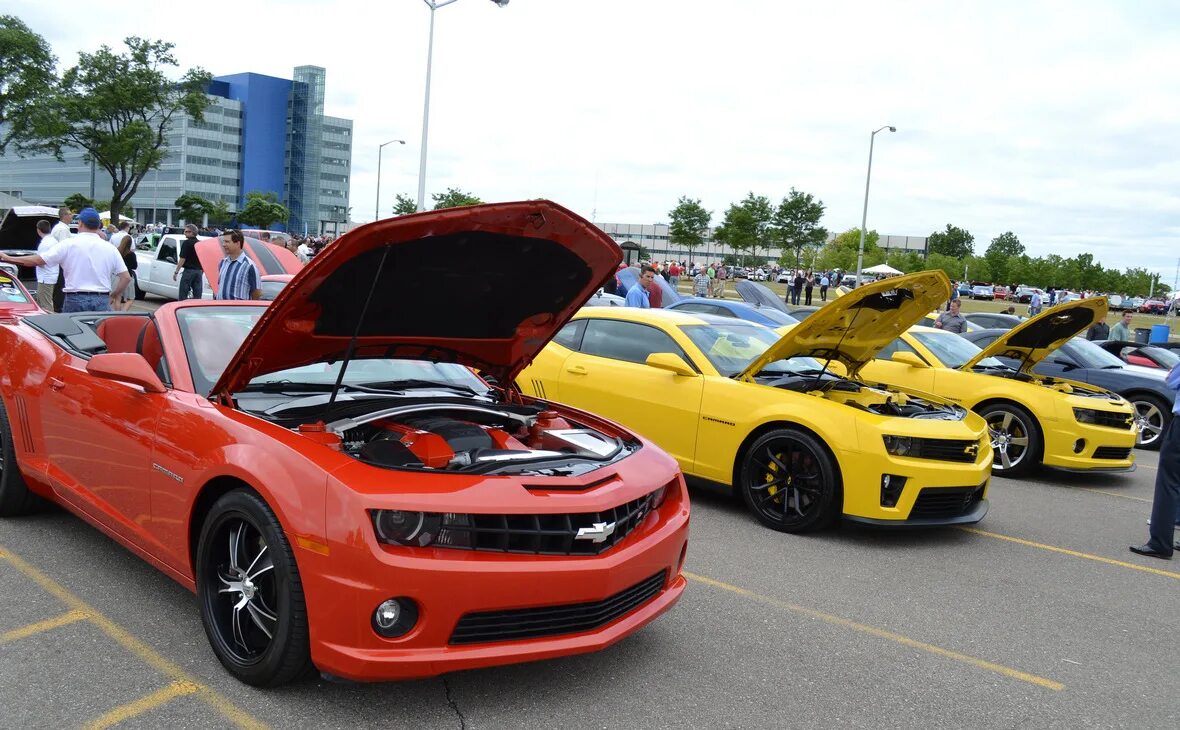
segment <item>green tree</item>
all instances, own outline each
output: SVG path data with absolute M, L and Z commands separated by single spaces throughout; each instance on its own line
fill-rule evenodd
M 43 37 L 33 31 L 17 17 L 10 15 L 0 15 L 0 125 L 7 123 L 7 127 L 0 131 L 0 155 L 11 141 L 20 139 L 27 133 L 33 112 L 56 81 L 53 71 L 57 61 Z
M 212 225 L 221 225 L 227 223 L 231 220 L 232 216 L 227 202 L 220 198 L 216 201 L 210 203 L 203 209 L 208 217 L 208 222 Z
M 756 254 L 758 248 L 768 245 L 767 235 L 770 222 L 773 214 L 769 199 L 763 196 L 756 196 L 751 192 L 739 203 L 731 204 L 721 224 L 714 231 L 714 240 L 729 246 L 737 253 L 741 254 L 743 264 L 746 251 L 752 251 Z
M 417 206 L 416 202 L 412 196 L 404 195 L 399 193 L 395 197 L 395 202 L 393 208 L 393 215 L 398 216 L 410 214 L 417 212 Z
M 795 251 L 795 267 L 801 263 L 803 248 L 822 246 L 828 235 L 828 231 L 819 225 L 825 210 L 823 202 L 815 198 L 810 194 L 800 192 L 792 187 L 788 196 L 783 198 L 773 215 L 771 223 L 771 236 L 784 250 L 789 249 Z
M 928 239 L 928 250 L 930 254 L 939 254 L 958 259 L 963 259 L 973 254 L 974 237 L 969 232 L 948 223 L 945 231 L 931 233 Z
M 448 188 L 445 193 L 437 194 L 432 194 L 432 199 L 435 203 L 434 210 L 483 204 L 482 200 L 475 196 L 456 188 Z
M 258 228 L 265 229 L 275 222 L 286 221 L 289 217 L 289 210 L 279 203 L 277 197 L 274 192 L 251 191 L 246 194 L 246 202 L 237 215 L 237 219 L 241 222 Z
M 184 73 L 179 81 L 168 78 L 162 68 L 179 65 L 171 51 L 174 44 L 131 36 L 124 40 L 124 53 L 117 54 L 104 44 L 96 53 L 80 53 L 78 64 L 68 69 L 38 104 L 21 115 L 17 123 L 23 130 L 17 145 L 18 153 L 50 152 L 61 160 L 63 148 L 81 148 L 85 159 L 103 169 L 112 179 L 110 210 L 113 216 L 121 214 L 125 201 L 133 197 L 147 173 L 158 167 L 166 154 L 166 137 L 176 115 L 181 112 L 200 122 L 209 101 L 205 94 L 212 75 L 196 67 Z
M 817 268 L 828 271 L 838 269 L 842 271 L 855 273 L 859 247 L 860 228 L 852 228 L 840 234 L 821 248 L 816 263 Z M 868 267 L 884 261 L 884 255 L 878 247 L 879 235 L 874 229 L 866 232 L 865 245 L 865 266 Z M 791 263 L 783 261 L 785 266 Z M 881 260 L 876 260 L 879 253 Z
M 991 279 L 994 283 L 1011 284 L 1010 264 L 1014 258 L 1024 255 L 1025 247 L 1013 232 L 1007 231 L 992 239 L 983 257 L 987 261 L 990 268 Z
M 210 211 L 212 204 L 209 200 L 201 196 L 190 193 L 183 193 L 173 202 L 179 210 L 179 218 L 189 223 L 195 223 L 199 224 L 203 219 L 204 215 Z
M 68 207 L 74 212 L 78 212 L 87 207 L 94 207 L 95 201 L 87 197 L 81 193 L 73 193 L 62 202 L 62 205 Z
M 669 241 L 672 245 L 681 247 L 688 250 L 690 254 L 704 242 L 704 234 L 707 230 L 711 219 L 711 213 L 702 207 L 699 199 L 691 199 L 686 196 L 681 196 L 677 204 L 669 213 Z

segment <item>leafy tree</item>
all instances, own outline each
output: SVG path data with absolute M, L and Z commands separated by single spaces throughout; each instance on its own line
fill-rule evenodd
M 289 210 L 279 203 L 276 194 L 272 192 L 253 191 L 246 193 L 246 202 L 237 215 L 237 219 L 241 222 L 264 230 L 277 221 L 286 221 L 289 217 Z
M 852 228 L 838 235 L 821 249 L 816 264 L 817 268 L 824 270 L 840 269 L 841 271 L 855 273 L 859 248 L 860 228 Z M 865 268 L 884 262 L 884 254 L 878 246 L 879 234 L 874 230 L 869 230 L 865 235 Z M 788 261 L 783 265 L 789 265 Z
M 435 204 L 433 209 L 437 210 L 449 208 L 483 204 L 482 200 L 472 195 L 457 188 L 449 188 L 445 193 L 437 194 L 432 194 L 432 199 Z
M 174 44 L 131 36 L 124 40 L 124 53 L 117 54 L 104 44 L 96 53 L 80 53 L 78 64 L 68 69 L 37 105 L 21 114 L 15 123 L 23 131 L 17 143 L 18 153 L 49 152 L 61 159 L 64 148 L 81 148 L 86 161 L 92 161 L 110 175 L 112 181 L 110 209 L 113 216 L 118 216 L 150 170 L 157 169 L 166 154 L 166 136 L 175 116 L 181 112 L 200 122 L 209 101 L 204 92 L 212 76 L 198 67 L 185 72 L 178 82 L 167 77 L 161 68 L 179 65 L 171 52 Z
M 17 17 L 10 15 L 0 15 L 0 124 L 9 123 L 8 127 L 0 133 L 0 155 L 10 142 L 21 138 L 27 133 L 31 115 L 43 96 L 51 89 L 55 81 L 53 70 L 57 61 L 43 37 L 33 31 Z
M 707 230 L 711 219 L 711 213 L 702 207 L 699 199 L 694 200 L 681 195 L 676 206 L 669 213 L 670 222 L 669 227 L 669 243 L 686 249 L 691 253 L 698 247 L 704 243 L 704 234 Z
M 220 225 L 228 223 L 232 217 L 228 203 L 219 198 L 216 202 L 212 202 L 203 209 L 208 217 L 208 222 L 213 225 Z
M 410 196 L 398 193 L 395 197 L 395 202 L 393 208 L 393 215 L 398 216 L 410 214 L 417 212 L 417 205 L 415 199 Z
M 811 194 L 799 192 L 792 187 L 788 196 L 783 199 L 775 211 L 772 219 L 771 236 L 785 249 L 795 250 L 795 266 L 799 265 L 804 247 L 820 247 L 827 238 L 828 231 L 819 224 L 825 210 L 823 202 L 814 198 Z
M 87 207 L 95 207 L 95 201 L 87 197 L 81 193 L 73 193 L 64 200 L 62 205 L 70 208 L 71 211 L 77 212 Z
M 201 196 L 190 193 L 183 193 L 173 202 L 179 210 L 179 218 L 186 222 L 199 223 L 212 206 L 212 203 L 207 199 Z
M 731 247 L 736 252 L 741 252 L 744 261 L 744 251 L 752 251 L 756 254 L 758 248 L 768 244 L 767 234 L 772 215 L 772 211 L 769 199 L 763 196 L 755 196 L 751 191 L 741 203 L 731 204 L 725 215 L 723 222 L 713 231 L 715 240 Z
M 962 260 L 973 253 L 974 236 L 969 232 L 948 223 L 945 231 L 931 233 L 928 239 L 928 250 L 930 254 L 939 254 Z
M 963 262 L 958 258 L 939 253 L 930 253 L 927 258 L 925 268 L 929 270 L 939 269 L 945 272 L 950 279 L 957 281 L 961 279 L 963 275 Z
M 1025 247 L 1014 233 L 1007 231 L 992 239 L 984 255 L 990 269 L 990 280 L 997 283 L 1010 283 L 1009 265 L 1013 258 L 1021 256 L 1025 253 Z

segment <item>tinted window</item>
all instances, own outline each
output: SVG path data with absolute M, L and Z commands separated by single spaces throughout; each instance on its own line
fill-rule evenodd
M 709 314 L 713 313 L 716 307 L 707 304 L 697 303 L 686 303 L 684 304 L 679 304 L 668 308 L 680 311 L 699 313 L 704 313 Z
M 1058 362 L 1063 358 L 1083 367 L 1098 369 L 1121 369 L 1124 364 L 1122 360 L 1090 341 L 1075 337 L 1065 343 L 1049 358 Z
M 675 353 L 688 360 L 681 349 L 670 336 L 656 328 L 636 323 L 612 320 L 594 319 L 588 321 L 582 340 L 581 351 L 588 354 L 619 360 L 644 364 L 650 354 L 665 352 Z
M 887 345 L 876 355 L 876 359 L 890 359 L 895 352 L 908 352 L 918 354 L 915 350 L 899 337 Z
M 938 359 L 944 367 L 956 369 L 962 366 L 975 357 L 986 346 L 983 342 L 975 343 L 971 342 L 956 334 L 936 331 L 915 332 L 911 334 Z M 997 366 L 1002 364 L 993 357 L 982 359 L 978 364 L 982 366 Z
M 571 350 L 576 350 L 579 348 L 586 321 L 584 320 L 578 320 L 566 324 L 557 334 L 554 339 L 555 342 Z
M 166 239 L 160 243 L 158 254 L 158 260 L 169 263 L 177 264 L 177 251 L 175 243 L 171 240 Z

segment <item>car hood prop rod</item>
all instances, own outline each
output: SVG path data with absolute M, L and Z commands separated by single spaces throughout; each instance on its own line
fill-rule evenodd
M 375 270 L 372 281 L 354 331 L 351 337 L 336 380 L 325 407 L 323 420 L 327 422 L 341 386 L 347 367 L 354 354 L 357 340 L 365 322 L 370 305 L 385 265 L 390 247 L 387 243 L 383 249 L 381 258 Z

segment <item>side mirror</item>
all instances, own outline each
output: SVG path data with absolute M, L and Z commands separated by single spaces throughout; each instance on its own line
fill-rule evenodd
M 653 353 L 647 357 L 645 364 L 651 367 L 671 372 L 676 375 L 690 377 L 698 375 L 678 354 L 670 353 Z
M 916 354 L 908 351 L 897 351 L 892 354 L 891 361 L 908 365 L 915 368 L 927 368 L 930 366 Z
M 88 373 L 96 377 L 133 384 L 142 387 L 146 393 L 165 393 L 166 389 L 161 380 L 142 356 L 136 353 L 107 353 L 94 355 L 88 362 L 86 369 Z

